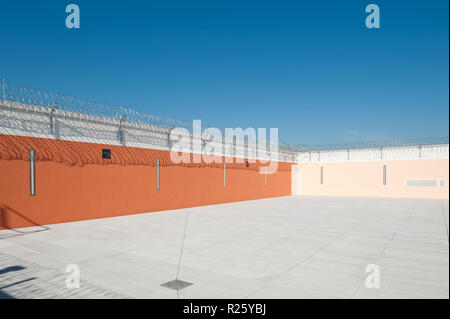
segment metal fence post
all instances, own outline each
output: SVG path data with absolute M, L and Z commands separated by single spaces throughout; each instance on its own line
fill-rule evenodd
M 120 119 L 117 134 L 118 142 L 123 145 L 124 145 L 124 137 L 123 124 L 125 120 L 125 115 L 122 115 L 122 117 Z
M 171 143 L 171 139 L 170 139 L 172 131 L 173 131 L 174 127 L 173 125 L 172 125 L 168 132 L 167 139 L 168 149 L 170 152 L 172 147 Z
M 49 119 L 50 125 L 50 133 L 53 134 L 54 132 L 53 124 L 54 112 L 56 108 L 56 102 L 55 102 L 51 110 L 50 111 Z

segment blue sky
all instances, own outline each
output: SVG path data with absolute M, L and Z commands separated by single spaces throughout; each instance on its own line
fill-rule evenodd
M 371 140 L 398 139 L 449 135 L 449 39 L 448 1 L 244 1 L 104 1 L 82 0 L 34 1 L 2 0 L 0 10 L 0 76 L 11 82 L 111 103 L 129 106 L 140 110 L 186 120 L 199 119 L 209 125 L 219 127 L 278 127 L 280 140 L 296 144 L 324 144 Z M 379 4 L 381 12 L 381 29 L 365 28 L 365 6 L 371 3 Z M 81 29 L 65 28 L 65 7 L 70 3 L 78 4 L 81 11 Z

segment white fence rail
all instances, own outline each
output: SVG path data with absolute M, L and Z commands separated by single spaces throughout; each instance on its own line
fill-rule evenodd
M 435 159 L 449 159 L 449 144 L 438 144 L 436 145 L 423 145 L 409 146 L 389 147 L 354 149 L 332 150 L 324 150 L 300 152 L 298 155 L 298 162 L 301 163 L 326 162 L 361 161 L 390 160 Z

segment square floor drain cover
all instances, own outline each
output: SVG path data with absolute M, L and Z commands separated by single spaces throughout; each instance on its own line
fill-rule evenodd
M 190 286 L 194 284 L 184 281 L 176 279 L 162 284 L 160 285 L 162 286 L 171 289 L 176 290 L 180 290 L 182 289 Z

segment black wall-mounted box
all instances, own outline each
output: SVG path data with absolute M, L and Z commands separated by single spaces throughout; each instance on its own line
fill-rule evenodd
M 102 149 L 102 158 L 105 159 L 111 159 L 111 150 L 109 149 Z

